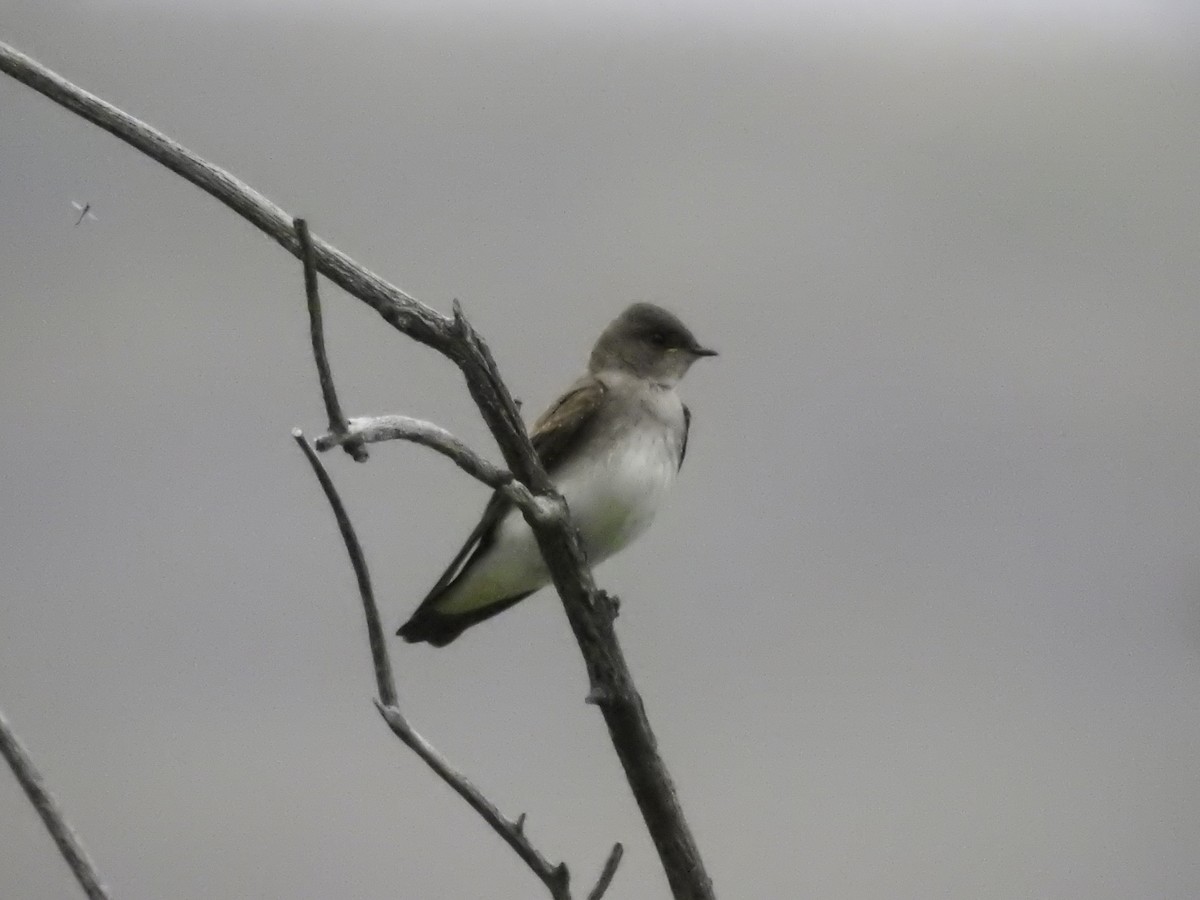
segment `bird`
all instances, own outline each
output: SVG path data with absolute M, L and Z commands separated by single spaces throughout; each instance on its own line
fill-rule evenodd
M 718 354 L 700 344 L 678 317 L 655 304 L 639 302 L 628 307 L 604 329 L 590 354 L 587 370 L 534 423 L 529 438 L 556 490 L 564 497 L 590 564 L 600 564 L 646 530 L 671 486 L 686 456 L 691 415 L 675 388 L 696 360 Z M 477 526 L 419 606 L 397 632 L 406 642 L 446 646 L 470 627 L 505 611 L 552 580 L 535 538 L 520 511 L 499 490 L 492 495 Z
M 96 222 L 98 218 L 91 210 L 91 203 L 81 204 L 76 201 L 71 201 L 71 205 L 80 213 L 74 227 L 78 227 L 86 218 Z

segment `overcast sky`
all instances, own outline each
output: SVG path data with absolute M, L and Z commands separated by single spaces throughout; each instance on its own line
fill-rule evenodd
M 683 2 L 551 13 L 534 1 L 498 13 L 357 7 L 53 3 L 10 0 L 0 18 L 2 38 L 242 177 L 359 261 L 441 310 L 460 298 L 532 415 L 580 371 L 598 331 L 632 299 L 668 305 L 722 355 L 695 368 L 683 387 L 694 416 L 688 458 L 671 503 L 644 539 L 596 573 L 624 601 L 618 628 L 720 897 L 1180 899 L 1200 897 L 1200 502 L 1196 283 L 1200 272 L 1200 61 L 1185 4 L 977 4 L 966 14 L 941 4 L 711 6 L 685 15 Z M 275 245 L 166 170 L 6 78 L 0 84 L 0 699 L 120 899 L 539 897 L 539 886 L 499 840 L 390 735 L 370 705 L 372 677 L 354 583 L 328 510 L 287 432 L 322 428 L 297 264 Z M 598 718 L 557 598 L 545 591 L 441 651 L 392 642 L 402 701 L 418 727 L 512 816 L 524 811 L 537 845 L 589 884 L 613 840 L 628 847 L 611 898 L 666 898 L 666 885 Z M 428 450 L 388 445 L 364 467 L 329 458 L 369 555 L 388 626 L 403 622 L 472 526 L 487 493 Z M 327 285 L 329 351 L 348 411 L 429 416 L 495 456 L 454 369 Z M 11 778 L 0 777 L 0 897 L 72 897 L 67 870 Z M 71 200 L 93 203 L 99 220 L 75 228 Z
M 593 26 L 599 21 L 643 27 L 648 22 L 683 24 L 713 23 L 731 30 L 754 28 L 765 23 L 811 29 L 816 22 L 841 23 L 860 30 L 884 24 L 898 33 L 935 26 L 983 25 L 1040 29 L 1058 26 L 1081 32 L 1109 31 L 1130 40 L 1147 35 L 1166 36 L 1183 23 L 1196 21 L 1195 5 L 1187 0 L 855 0 L 755 0 L 580 0 L 567 4 L 550 0 L 506 0 L 501 4 L 486 0 L 407 0 L 402 5 L 382 0 L 348 0 L 338 6 L 344 12 L 383 10 L 405 14 L 436 11 L 442 18 L 464 13 L 502 18 L 535 17 L 544 22 Z M 231 7 L 271 9 L 282 13 L 329 8 L 318 0 L 194 0 L 180 5 L 208 11 Z M 98 6 L 154 8 L 157 4 L 145 0 L 118 0 Z

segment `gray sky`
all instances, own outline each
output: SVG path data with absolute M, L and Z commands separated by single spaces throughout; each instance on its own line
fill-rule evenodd
M 651 22 L 609 6 L 597 19 L 453 13 L 258 9 L 254 12 L 19 2 L 0 21 L 3 38 L 244 178 L 355 258 L 442 310 L 457 296 L 490 342 L 514 391 L 533 412 L 579 371 L 597 331 L 633 298 L 667 304 L 723 354 L 684 384 L 695 417 L 687 462 L 670 506 L 640 543 L 597 572 L 624 600 L 619 630 L 711 872 L 723 898 L 1192 898 L 1200 894 L 1200 571 L 1197 552 L 1200 79 L 1181 4 L 1109 4 L 1099 13 L 940 15 L 938 3 L 852 18 L 786 11 L 786 28 L 749 28 L 725 8 L 676 20 L 670 3 Z M 486 827 L 391 737 L 370 706 L 371 676 L 354 583 L 328 511 L 287 430 L 322 426 L 297 264 L 273 244 L 178 178 L 24 88 L 0 80 L 0 454 L 0 701 L 78 826 L 118 898 L 537 897 L 537 883 Z M 587 682 L 555 596 L 544 592 L 442 651 L 393 644 L 403 703 L 421 730 L 585 883 L 618 838 L 629 848 L 611 898 L 666 897 L 666 887 L 595 711 L 582 704 Z M 389 445 L 364 468 L 330 458 L 367 550 L 389 625 L 403 621 L 473 524 L 486 492 L 426 450 Z M 401 412 L 433 418 L 495 454 L 452 367 L 388 329 L 361 305 L 327 286 L 327 336 L 344 403 L 352 413 Z M 71 897 L 67 871 L 10 777 L 0 777 L 0 896 Z M 100 220 L 75 229 L 70 200 L 91 201 Z
M 436 13 L 442 20 L 463 16 L 503 19 L 525 18 L 558 27 L 571 26 L 592 29 L 599 24 L 644 27 L 650 24 L 690 27 L 717 26 L 727 31 L 772 27 L 803 31 L 834 25 L 861 31 L 883 27 L 900 34 L 940 27 L 963 28 L 1031 29 L 1064 28 L 1076 33 L 1109 33 L 1126 41 L 1152 35 L 1162 41 L 1183 23 L 1196 21 L 1195 5 L 1188 0 L 755 0 L 580 0 L 567 4 L 551 0 L 507 0 L 499 4 L 490 0 L 406 0 L 401 6 L 388 0 L 349 0 L 339 6 L 345 13 L 403 10 L 403 15 Z M 291 13 L 329 8 L 320 0 L 192 0 L 187 6 L 210 11 L 223 8 L 251 8 Z M 110 0 L 107 6 L 154 8 L 153 0 Z

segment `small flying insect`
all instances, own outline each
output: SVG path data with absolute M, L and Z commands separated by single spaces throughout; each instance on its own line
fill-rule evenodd
M 91 203 L 81 204 L 75 201 L 71 201 L 71 205 L 79 212 L 79 216 L 75 224 L 76 228 L 83 222 L 85 218 L 94 221 L 98 221 L 98 217 L 91 211 Z

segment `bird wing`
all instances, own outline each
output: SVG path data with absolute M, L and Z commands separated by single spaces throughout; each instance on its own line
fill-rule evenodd
M 530 434 L 531 441 L 544 468 L 551 474 L 585 435 L 607 389 L 599 380 L 589 375 L 580 379 L 536 420 Z M 409 621 L 401 630 L 401 634 L 421 620 L 422 613 L 436 613 L 433 608 L 454 582 L 470 569 L 473 564 L 484 556 L 495 541 L 497 527 L 511 509 L 511 502 L 498 490 L 490 498 L 480 520 L 447 568 L 418 607 Z M 521 597 L 505 602 L 499 601 L 485 611 L 493 615 Z M 469 614 L 475 622 L 485 610 Z
M 594 376 L 588 375 L 580 379 L 534 422 L 530 435 L 533 446 L 548 473 L 552 473 L 589 432 L 588 426 L 592 421 L 607 391 L 605 385 Z

